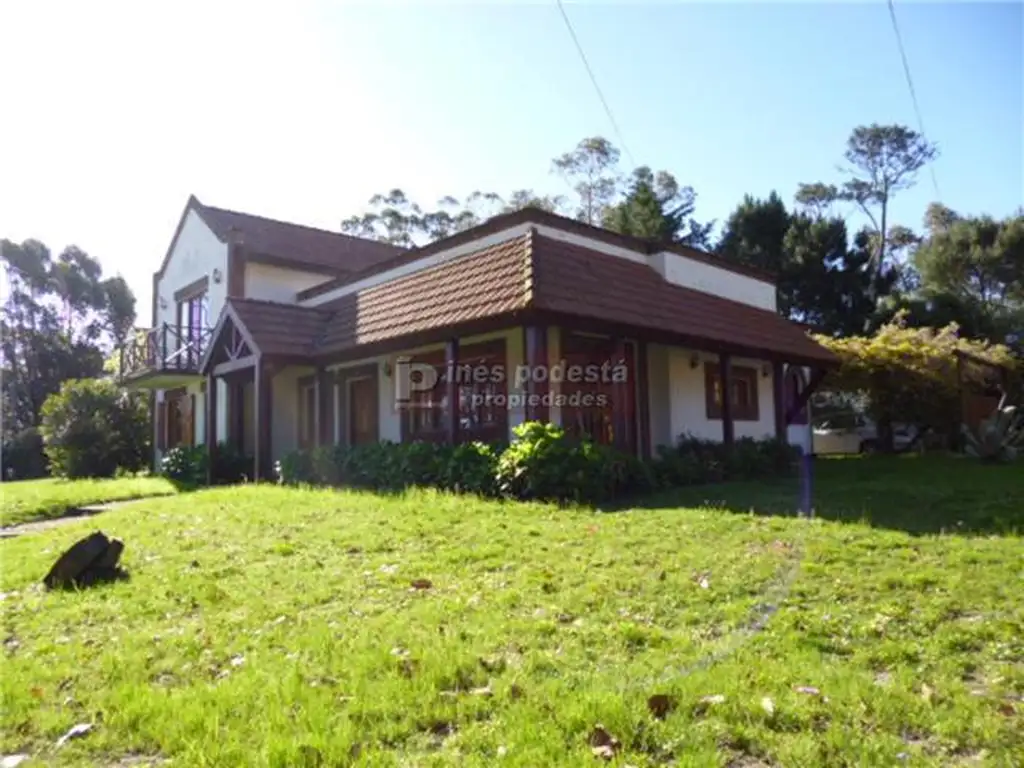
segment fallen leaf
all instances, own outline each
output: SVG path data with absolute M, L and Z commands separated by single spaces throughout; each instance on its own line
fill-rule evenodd
M 93 724 L 89 723 L 81 723 L 75 725 L 64 734 L 56 743 L 56 747 L 61 747 L 70 740 L 82 737 L 88 734 L 93 728 Z
M 481 687 L 470 689 L 470 694 L 476 696 L 489 697 L 493 695 L 493 692 L 489 685 Z
M 926 702 L 930 702 L 932 698 L 934 693 L 934 689 L 930 686 L 924 682 L 921 687 L 921 696 Z
M 606 760 L 612 760 L 615 756 L 615 751 L 610 745 L 592 746 L 592 754 L 596 757 Z
M 812 686 L 795 686 L 794 690 L 799 693 L 815 696 L 819 696 L 821 691 L 817 688 Z
M 773 700 L 769 697 L 763 697 L 761 700 L 761 707 L 769 716 L 773 716 L 775 712 L 775 706 Z
M 242 654 L 237 654 L 231 658 L 230 664 L 234 667 L 238 667 L 245 663 L 245 658 Z
M 424 590 L 432 588 L 432 582 L 428 579 L 416 579 L 410 582 L 411 587 L 418 590 Z
M 33 698 L 40 699 L 44 698 L 44 689 L 40 687 L 34 687 L 30 689 L 30 693 Z
M 575 620 L 575 616 L 571 614 L 567 613 L 560 613 L 555 617 L 559 623 L 567 624 L 571 623 Z
M 999 705 L 998 710 L 1001 714 L 1009 717 L 1015 715 L 1015 708 L 1013 704 L 1008 701 L 1004 701 Z
M 675 708 L 676 704 L 674 697 L 664 694 L 654 694 L 647 699 L 647 707 L 651 714 L 657 719 L 662 720 Z
M 725 695 L 716 694 L 716 695 L 703 696 L 700 700 L 701 703 L 710 704 L 717 704 L 724 703 L 726 699 Z

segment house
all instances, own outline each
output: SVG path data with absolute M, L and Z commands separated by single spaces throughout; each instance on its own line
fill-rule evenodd
M 642 456 L 686 433 L 729 442 L 741 437 L 779 436 L 808 450 L 807 399 L 834 358 L 799 327 L 776 313 L 776 290 L 772 277 L 687 247 L 654 245 L 536 209 L 515 211 L 426 246 L 408 249 L 205 205 L 193 197 L 188 201 L 164 259 L 153 279 L 152 325 L 121 350 L 121 377 L 128 387 L 153 391 L 155 459 L 174 445 L 229 442 L 253 456 L 254 476 L 270 476 L 274 462 L 298 447 L 384 440 L 509 440 L 512 428 L 525 420 L 547 420 Z

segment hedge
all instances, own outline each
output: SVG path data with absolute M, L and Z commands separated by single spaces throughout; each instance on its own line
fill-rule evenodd
M 572 438 L 560 426 L 530 421 L 514 428 L 515 440 L 508 446 L 492 446 L 478 442 L 456 445 L 421 442 L 398 443 L 384 442 L 355 447 L 335 446 L 288 453 L 278 464 L 278 477 L 283 484 L 341 486 L 394 493 L 410 487 L 429 487 L 494 497 L 589 504 L 606 503 L 673 487 L 731 480 L 750 480 L 794 473 L 800 450 L 778 440 L 739 439 L 729 451 L 719 442 L 682 436 L 674 447 L 662 448 L 656 457 L 645 461 L 587 439 Z

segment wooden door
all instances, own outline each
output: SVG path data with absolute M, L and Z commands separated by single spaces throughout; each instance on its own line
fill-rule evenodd
M 348 407 L 349 445 L 357 445 L 378 442 L 378 420 L 376 382 L 374 378 L 368 377 L 362 377 L 349 380 L 348 385 Z

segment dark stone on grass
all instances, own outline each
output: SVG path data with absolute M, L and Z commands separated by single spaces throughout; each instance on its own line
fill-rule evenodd
M 110 539 L 99 530 L 73 545 L 59 557 L 43 580 L 46 587 L 52 589 L 90 586 L 99 583 L 127 578 L 127 573 L 117 565 L 124 546 L 120 540 Z

